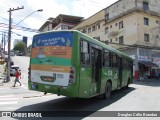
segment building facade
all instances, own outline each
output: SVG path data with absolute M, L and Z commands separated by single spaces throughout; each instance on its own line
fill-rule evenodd
M 55 18 L 49 17 L 51 18 L 47 19 L 47 21 L 42 25 L 38 31 L 43 32 L 49 31 L 52 30 L 67 30 L 72 28 L 76 25 L 80 23 L 83 19 L 83 17 L 74 16 L 61 14 L 59 15 Z
M 100 11 L 87 19 L 86 19 L 71 29 L 75 29 L 80 31 L 88 35 L 97 39 L 101 41 L 105 41 L 106 39 L 104 32 L 104 28 L 105 20 L 104 15 L 105 17 L 105 9 L 104 9 Z
M 122 51 L 122 52 L 126 53 L 131 56 L 135 60 L 134 69 L 134 75 L 137 80 L 141 75 L 151 77 L 160 74 L 159 68 L 160 64 L 160 9 L 160 1 L 158 0 L 120 0 L 115 3 L 95 14 L 79 24 L 73 28 L 85 33 L 86 34 L 99 40 L 106 43 L 111 46 Z

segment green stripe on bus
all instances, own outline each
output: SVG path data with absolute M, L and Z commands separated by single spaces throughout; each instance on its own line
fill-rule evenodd
M 31 60 L 31 64 L 36 64 L 40 65 L 41 64 L 46 65 L 44 64 L 49 65 L 58 65 L 56 66 L 60 65 L 63 66 L 61 65 L 66 66 L 71 66 L 71 59 L 59 58 L 51 57 L 48 57 L 40 59 L 38 58 L 32 58 Z

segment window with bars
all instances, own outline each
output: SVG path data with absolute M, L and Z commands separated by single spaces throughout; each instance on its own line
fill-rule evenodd
M 96 26 L 97 29 L 100 29 L 100 23 L 97 23 Z
M 84 29 L 83 28 L 82 33 L 86 33 L 86 29 Z
M 108 21 L 109 19 L 109 14 L 108 12 L 105 16 L 105 20 Z
M 109 33 L 108 32 L 108 27 L 106 27 L 105 30 L 105 34 Z
M 91 33 L 91 28 L 89 27 L 88 29 L 88 33 Z
M 123 27 L 123 21 L 119 22 L 119 29 L 122 29 Z
M 92 32 L 96 30 L 95 24 L 93 27 L 92 25 Z
M 144 25 L 149 25 L 149 19 L 145 17 L 144 18 Z
M 123 44 L 124 42 L 124 38 L 125 37 L 121 36 L 119 38 L 119 44 Z
M 145 42 L 149 42 L 149 34 L 144 34 L 144 40 Z
M 148 2 L 144 1 L 143 2 L 143 9 L 144 11 L 148 11 L 149 10 L 149 6 Z

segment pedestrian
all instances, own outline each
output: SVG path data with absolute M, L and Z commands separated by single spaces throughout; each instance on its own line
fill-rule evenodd
M 15 87 L 17 81 L 20 85 L 21 86 L 22 85 L 19 80 L 20 78 L 21 80 L 21 73 L 20 69 L 16 69 L 15 79 L 13 87 Z

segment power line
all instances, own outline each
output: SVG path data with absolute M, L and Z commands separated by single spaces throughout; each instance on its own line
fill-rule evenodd
M 38 32 L 38 30 L 36 29 L 29 28 L 21 26 L 12 25 L 12 29 L 23 30 L 23 31 L 34 32 Z M 0 23 L 0 27 L 4 28 L 8 28 L 8 24 L 4 23 Z
M 92 0 L 88 0 L 97 5 L 98 4 L 101 6 L 105 6 L 105 7 L 107 6 L 103 4 Z
M 9 21 L 9 20 L 1 16 L 0 17 L 3 19 Z

